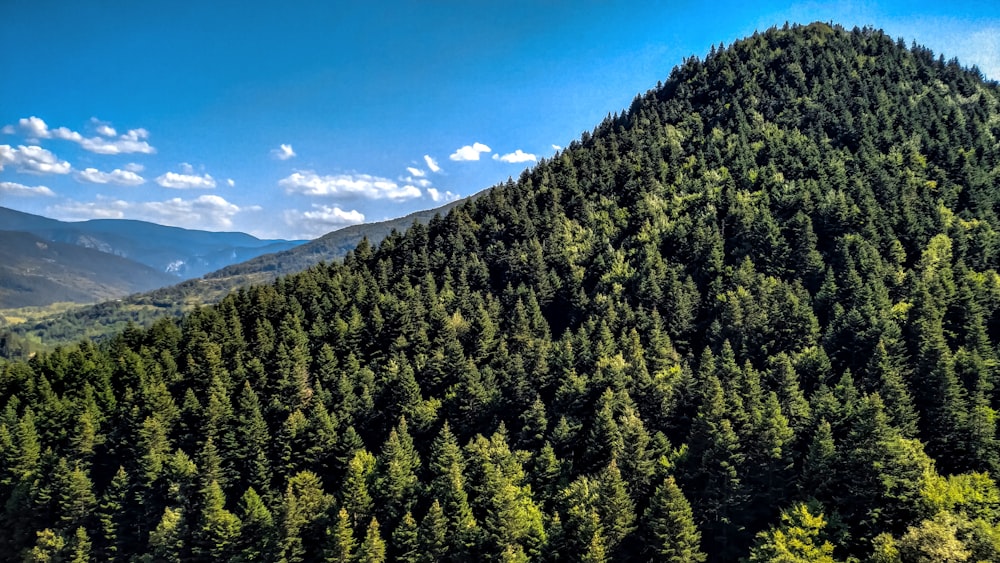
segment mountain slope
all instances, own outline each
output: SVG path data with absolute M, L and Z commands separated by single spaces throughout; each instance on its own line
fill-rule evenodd
M 47 305 L 59 301 L 94 302 L 117 298 L 136 292 L 145 291 L 171 283 L 175 277 L 121 257 L 86 248 L 54 242 L 47 242 L 32 234 L 12 231 L 0 231 L 0 308 L 12 308 Z
M 262 240 L 244 233 L 200 231 L 160 225 L 141 221 L 110 219 L 102 219 L 77 222 L 64 222 L 0 207 L 0 224 L 5 229 L 32 233 L 48 241 L 77 245 L 124 257 L 184 279 L 198 277 L 219 268 L 264 254 L 293 248 L 304 241 Z
M 880 32 L 813 25 L 764 32 L 676 68 L 667 81 L 550 160 L 425 224 L 358 247 L 343 260 L 230 294 L 217 305 L 143 330 L 132 327 L 102 347 L 86 343 L 6 367 L 0 382 L 5 490 L 0 539 L 6 553 L 26 554 L 38 543 L 78 545 L 81 528 L 98 559 L 142 553 L 165 559 L 313 560 L 351 553 L 397 560 L 618 561 L 901 561 L 942 559 L 1000 561 L 997 412 L 1000 403 L 1000 245 L 1000 89 L 974 72 L 898 43 Z

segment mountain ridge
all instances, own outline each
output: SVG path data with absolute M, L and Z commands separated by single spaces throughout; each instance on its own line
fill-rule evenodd
M 67 222 L 0 207 L 0 224 L 7 230 L 28 232 L 47 240 L 90 248 L 127 258 L 181 278 L 197 277 L 241 259 L 248 259 L 264 253 L 285 250 L 305 241 L 262 240 L 246 233 L 232 232 L 216 232 L 168 226 L 144 221 L 121 219 L 94 219 L 76 222 Z

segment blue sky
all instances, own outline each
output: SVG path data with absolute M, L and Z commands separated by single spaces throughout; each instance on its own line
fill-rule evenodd
M 685 58 L 785 22 L 832 21 L 849 27 L 868 24 L 978 67 L 991 79 L 1000 79 L 1000 3 L 994 1 L 922 2 L 715 2 L 507 1 L 281 2 L 95 1 L 1 0 L 0 31 L 0 205 L 65 220 L 124 217 L 206 230 L 240 230 L 265 238 L 311 238 L 350 224 L 393 218 L 472 194 L 513 176 L 572 141 L 667 76 Z

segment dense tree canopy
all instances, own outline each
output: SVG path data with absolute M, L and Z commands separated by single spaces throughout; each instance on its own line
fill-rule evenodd
M 198 561 L 739 561 L 972 561 L 1000 559 L 1000 501 L 997 426 L 1000 313 L 1000 89 L 972 70 L 869 29 L 846 30 L 817 24 L 773 29 L 685 62 L 662 84 L 549 160 L 439 217 L 372 245 L 364 241 L 343 260 L 232 293 L 219 304 L 143 329 L 131 327 L 100 346 L 87 342 L 0 366 L 0 553 L 13 560 Z

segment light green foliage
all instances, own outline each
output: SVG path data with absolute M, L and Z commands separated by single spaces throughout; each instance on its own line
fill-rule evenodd
M 776 528 L 758 534 L 756 543 L 751 551 L 750 563 L 834 563 L 833 551 L 835 547 L 823 536 L 827 523 L 822 513 L 817 511 L 818 507 L 800 503 L 781 513 L 781 525 Z

